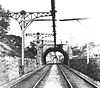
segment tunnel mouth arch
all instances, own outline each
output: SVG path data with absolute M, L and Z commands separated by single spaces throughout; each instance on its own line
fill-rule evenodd
M 62 63 L 68 65 L 68 61 L 69 57 L 67 53 L 61 48 L 58 47 L 54 48 L 55 47 L 51 47 L 49 48 L 43 53 L 42 60 L 43 65 L 47 64 L 46 63 L 46 55 L 47 57 L 48 53 L 53 52 L 60 52 L 64 57 L 64 59 Z

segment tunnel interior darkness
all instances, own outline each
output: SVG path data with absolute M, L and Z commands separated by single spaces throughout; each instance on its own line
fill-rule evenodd
M 68 61 L 69 57 L 67 53 L 61 48 L 57 47 L 56 48 L 52 47 L 49 48 L 43 53 L 42 60 L 43 65 L 47 64 L 46 61 L 46 57 L 48 53 L 53 52 L 59 52 L 63 54 L 64 58 L 63 62 L 61 63 L 68 65 Z

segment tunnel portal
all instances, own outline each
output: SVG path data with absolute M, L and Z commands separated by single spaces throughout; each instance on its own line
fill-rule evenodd
M 68 65 L 68 61 L 69 57 L 66 51 L 65 52 L 62 48 L 58 47 L 54 48 L 55 47 L 51 47 L 49 48 L 43 53 L 42 60 L 43 65 L 47 64 L 46 61 L 46 57 L 48 53 L 53 52 L 58 52 L 62 53 L 63 57 L 64 55 L 64 61 L 63 59 L 62 63 Z

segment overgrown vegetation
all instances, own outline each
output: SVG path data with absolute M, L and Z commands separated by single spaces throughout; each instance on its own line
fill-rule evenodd
M 34 42 L 30 42 L 30 46 L 26 47 L 25 50 L 25 57 L 28 58 L 35 58 L 35 57 L 37 54 L 36 44 Z
M 73 52 L 73 55 L 77 55 L 78 56 L 70 60 L 70 67 L 71 67 L 85 74 L 94 79 L 98 81 L 100 81 L 100 58 L 90 58 L 89 64 L 87 64 L 87 58 L 86 54 L 87 54 L 86 50 L 87 46 L 86 45 L 80 48 L 77 47 L 79 46 L 76 46 L 72 48 Z M 93 49 L 91 48 L 95 47 L 94 43 L 92 42 L 90 43 L 89 44 L 89 49 Z
M 91 58 L 90 61 L 89 65 L 88 63 L 88 67 L 87 70 L 88 68 L 87 72 L 89 76 L 96 80 L 100 81 L 100 61 L 97 57 L 97 59 L 95 58 Z
M 0 4 L 0 42 L 4 42 L 3 43 L 8 45 L 12 50 L 11 49 L 8 53 L 7 51 L 7 55 L 15 57 L 14 56 L 22 57 L 21 56 L 22 42 L 22 38 L 20 36 L 12 35 L 7 35 L 7 34 L 9 31 L 10 20 L 9 16 L 5 16 L 1 14 L 3 14 L 8 12 L 9 11 L 5 11 Z M 29 47 L 26 47 L 25 52 L 25 57 L 30 58 L 34 58 L 35 54 L 36 56 L 36 51 L 35 44 L 31 42 Z M 1 52 L 4 54 L 6 54 L 6 52 Z
M 84 59 L 71 59 L 70 62 L 70 67 L 71 67 L 85 74 L 87 74 L 87 65 L 86 61 L 88 60 Z
M 8 16 L 3 16 L 2 14 L 6 13 L 7 11 L 4 10 L 0 4 L 0 41 L 2 41 L 2 38 L 3 40 L 5 36 L 8 32 L 9 28 L 10 23 L 9 25 L 10 21 L 10 20 Z

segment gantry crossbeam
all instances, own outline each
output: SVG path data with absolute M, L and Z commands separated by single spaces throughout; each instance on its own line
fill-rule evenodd
M 27 12 L 23 10 L 20 12 L 9 12 L 9 11 L 6 13 L 0 13 L 0 16 L 3 17 L 10 17 L 16 20 L 17 20 L 17 21 L 21 27 L 23 23 L 24 20 L 24 27 L 25 29 L 37 18 L 48 16 L 51 16 L 51 12 Z

